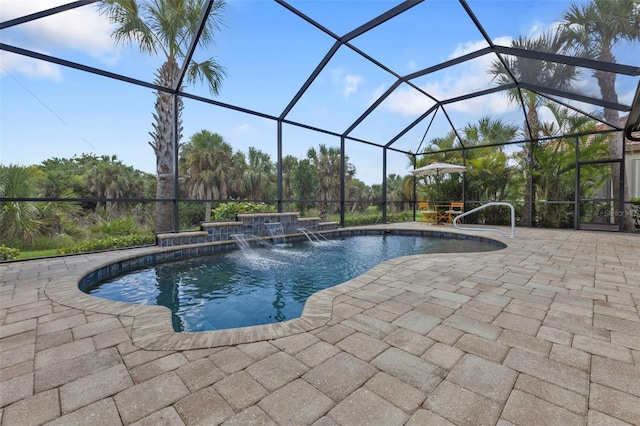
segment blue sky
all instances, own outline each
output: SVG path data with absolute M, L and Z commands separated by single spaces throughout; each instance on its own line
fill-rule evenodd
M 68 158 L 85 153 L 118 156 L 124 163 L 154 174 L 155 158 L 149 144 L 155 94 L 151 90 L 0 51 L 0 164 L 35 164 L 52 157 Z M 269 0 L 229 0 L 223 13 L 224 25 L 214 46 L 196 52 L 196 61 L 214 57 L 229 73 L 216 100 L 278 117 L 335 41 L 284 8 Z M 429 0 L 354 40 L 351 43 L 402 76 L 488 46 L 457 0 Z M 92 5 L 0 31 L 1 42 L 151 82 L 163 59 L 142 54 L 134 47 L 115 45 L 110 36 L 110 27 Z M 395 82 L 397 78 L 342 46 L 286 118 L 342 134 L 380 95 Z M 467 0 L 494 43 L 508 46 L 514 37 L 537 35 L 555 25 L 569 1 Z M 269 120 L 185 99 L 183 142 L 203 128 L 221 134 L 235 149 L 246 152 L 250 145 L 268 153 L 276 160 L 276 122 Z M 434 103 L 411 87 L 402 85 L 368 118 L 350 135 L 383 145 Z M 296 0 L 290 4 L 340 37 L 399 3 L 385 0 Z M 441 100 L 473 91 L 487 88 L 492 84 L 485 68 L 495 57 L 488 55 L 455 67 L 415 79 L 414 83 Z M 500 93 L 450 105 L 447 111 L 458 128 L 487 115 L 520 126 L 523 116 Z M 382 149 L 348 141 L 346 150 L 358 178 L 369 184 L 382 182 Z M 304 157 L 308 149 L 320 145 L 339 146 L 339 138 L 285 124 L 283 128 L 283 153 Z M 3 0 L 0 16 L 3 21 L 60 4 L 65 0 Z M 393 145 L 401 149 L 416 150 L 428 125 L 427 119 Z M 618 77 L 618 94 L 622 103 L 631 103 L 639 78 Z M 615 52 L 618 62 L 639 67 L 638 46 L 620 45 Z M 387 172 L 405 175 L 410 169 L 405 155 L 389 152 Z M 444 135 L 450 128 L 441 113 L 435 118 L 426 140 Z M 591 73 L 584 73 L 578 85 L 580 92 L 600 96 Z M 210 96 L 207 88 L 197 84 L 187 87 L 186 91 L 202 96 Z

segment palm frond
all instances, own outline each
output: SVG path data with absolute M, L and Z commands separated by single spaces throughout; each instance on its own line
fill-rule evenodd
M 218 94 L 221 87 L 223 78 L 226 76 L 226 69 L 211 58 L 205 61 L 199 63 L 195 61 L 191 61 L 188 67 L 186 77 L 186 82 L 191 83 L 198 82 L 207 84 L 211 93 L 214 95 Z
M 137 0 L 105 0 L 100 3 L 99 12 L 106 17 L 111 23 L 115 25 L 112 35 L 118 44 L 133 43 L 137 43 L 142 53 L 156 54 L 161 45 L 153 32 L 152 28 L 148 25 L 143 15 L 144 11 L 141 10 Z

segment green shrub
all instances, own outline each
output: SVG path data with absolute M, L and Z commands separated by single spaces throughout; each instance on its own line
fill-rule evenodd
M 45 250 L 56 249 L 71 245 L 78 241 L 78 238 L 70 235 L 62 234 L 55 234 L 55 235 L 39 237 L 37 238 L 31 243 L 22 247 L 22 251 L 40 251 Z
M 20 249 L 24 249 L 24 244 L 20 239 L 16 238 L 4 238 L 4 236 L 3 235 L 2 241 L 2 245 L 7 247 L 11 247 Z
M 7 247 L 3 244 L 1 245 L 0 246 L 0 261 L 7 260 L 13 260 L 18 258 L 20 254 L 20 250 L 16 248 L 13 248 Z
M 62 223 L 62 227 L 61 234 L 72 238 L 76 240 L 82 240 L 88 238 L 92 233 L 88 224 L 83 223 L 77 219 L 72 220 L 67 220 Z
M 205 218 L 205 203 L 195 203 L 191 202 L 189 203 L 180 203 L 179 210 L 180 230 L 199 229 L 200 224 Z
M 348 227 L 351 226 L 358 226 L 376 224 L 382 223 L 382 213 L 374 213 L 370 214 L 366 214 L 354 215 L 345 216 L 345 221 L 344 226 Z
M 57 254 L 66 254 L 75 253 L 96 251 L 113 249 L 131 247 L 155 244 L 155 235 L 143 234 L 145 235 L 136 234 L 132 235 L 116 237 L 110 237 L 102 239 L 89 241 L 72 246 L 65 247 L 57 250 Z
M 217 221 L 224 221 L 235 220 L 235 215 L 239 213 L 264 213 L 275 212 L 276 210 L 275 206 L 264 203 L 246 202 L 228 202 L 219 204 L 216 208 L 212 210 L 212 218 Z
M 344 227 L 355 226 L 360 226 L 377 224 L 381 224 L 383 219 L 382 213 L 371 209 L 369 213 L 355 214 L 345 215 L 345 220 Z M 413 215 L 412 211 L 405 211 L 397 213 L 388 213 L 386 219 L 388 223 L 396 223 L 413 221 Z M 340 221 L 339 216 L 333 216 L 329 219 L 335 221 Z
M 631 201 L 632 207 L 632 217 L 634 221 L 636 227 L 640 227 L 640 198 L 633 198 L 629 201 Z
M 139 232 L 139 227 L 132 216 L 128 216 L 100 223 L 95 226 L 95 232 L 107 236 L 123 236 L 135 234 Z

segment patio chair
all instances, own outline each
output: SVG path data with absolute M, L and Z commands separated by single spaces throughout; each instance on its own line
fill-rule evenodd
M 421 221 L 425 222 L 432 223 L 436 221 L 436 216 L 437 212 L 432 209 L 429 202 L 418 202 L 418 209 L 421 215 Z
M 448 223 L 452 223 L 454 218 L 463 213 L 464 213 L 464 203 L 460 202 L 452 202 L 449 207 L 449 208 L 445 213 L 447 216 L 447 221 Z

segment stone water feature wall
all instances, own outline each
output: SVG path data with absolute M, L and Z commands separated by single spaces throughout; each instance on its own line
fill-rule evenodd
M 231 235 L 236 234 L 244 234 L 262 238 L 271 238 L 267 223 L 280 223 L 286 236 L 293 235 L 305 237 L 298 229 L 303 228 L 315 232 L 320 232 L 328 230 L 334 230 L 338 228 L 338 222 L 322 222 L 319 217 L 299 218 L 299 212 L 288 212 L 286 213 L 254 213 L 237 215 L 237 221 L 219 222 L 202 222 L 200 231 L 190 231 L 175 233 L 157 234 L 157 245 L 163 247 L 169 247 L 182 245 L 227 242 L 233 241 Z

